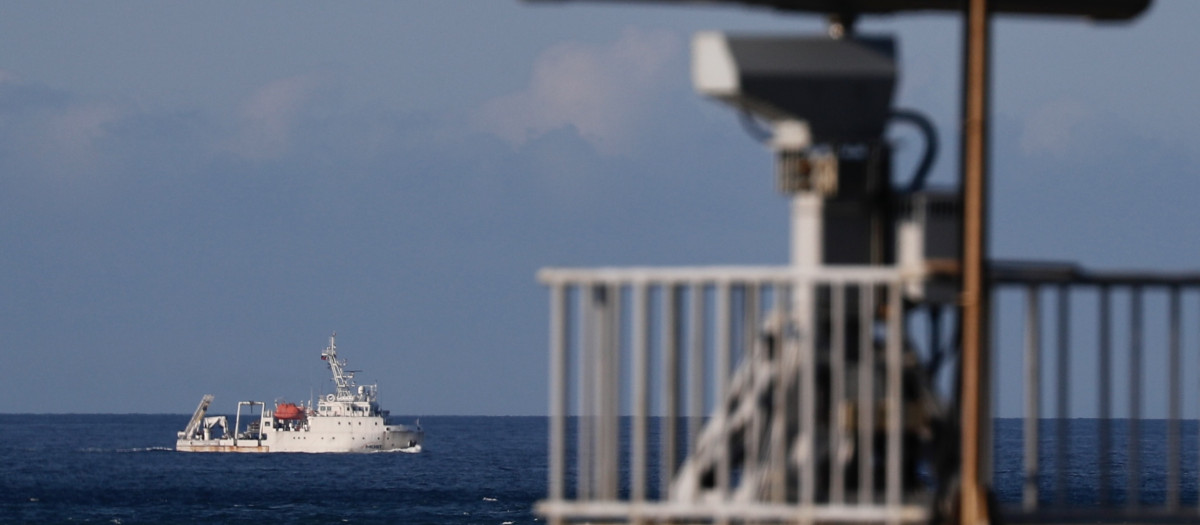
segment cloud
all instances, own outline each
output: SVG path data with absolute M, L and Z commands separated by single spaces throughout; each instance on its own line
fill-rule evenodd
M 332 90 L 332 83 L 325 73 L 315 72 L 273 80 L 254 91 L 243 104 L 238 115 L 239 129 L 227 149 L 245 158 L 261 160 L 278 158 L 288 153 L 292 146 L 297 129 L 312 112 L 313 106 L 319 105 Z
M 629 28 L 616 41 L 606 45 L 564 42 L 547 49 L 536 59 L 528 88 L 495 98 L 484 104 L 472 118 L 475 129 L 494 134 L 513 145 L 521 145 L 554 130 L 570 127 L 602 153 L 612 155 L 626 153 L 635 141 L 646 112 L 663 92 L 664 83 L 674 79 L 676 72 L 667 67 L 680 55 L 682 45 L 679 36 L 665 31 L 647 31 Z
M 106 154 L 101 143 L 111 135 L 111 128 L 128 114 L 128 108 L 115 102 L 104 100 L 85 100 L 37 83 L 29 82 L 0 69 L 0 151 L 5 151 L 3 163 L 10 173 L 52 180 L 77 182 L 83 176 L 94 175 L 103 165 Z
M 1049 102 L 1034 110 L 1024 121 L 1019 140 L 1021 151 L 1027 155 L 1045 153 L 1060 155 L 1068 153 L 1079 141 L 1078 134 L 1085 122 L 1097 116 L 1082 102 L 1072 99 L 1061 99 Z
M 107 135 L 106 126 L 117 121 L 121 117 L 121 113 L 114 105 L 102 103 L 93 103 L 69 107 L 49 117 L 44 123 L 43 133 L 49 150 L 47 154 L 63 155 L 84 162 L 95 156 L 94 143 Z

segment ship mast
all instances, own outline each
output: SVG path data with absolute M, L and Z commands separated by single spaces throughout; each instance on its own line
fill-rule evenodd
M 329 346 L 321 353 L 321 359 L 327 361 L 332 373 L 333 379 L 337 388 L 336 399 L 339 401 L 353 401 L 354 399 L 352 388 L 356 386 L 353 380 L 354 372 L 345 370 L 346 361 L 337 359 L 335 340 L 336 332 L 334 332 L 330 338 Z

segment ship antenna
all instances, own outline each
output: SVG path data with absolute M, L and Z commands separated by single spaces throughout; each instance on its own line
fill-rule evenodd
M 353 396 L 351 390 L 355 385 L 353 378 L 354 372 L 345 370 L 346 361 L 337 359 L 336 345 L 335 342 L 336 331 L 331 335 L 329 345 L 322 353 L 322 359 L 327 361 L 331 371 L 337 390 L 336 398 L 340 401 L 350 400 Z

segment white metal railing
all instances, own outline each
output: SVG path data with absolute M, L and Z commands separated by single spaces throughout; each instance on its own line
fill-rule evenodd
M 1067 265 L 997 264 L 992 273 L 1000 303 L 1019 301 L 1021 316 L 997 315 L 997 319 L 1020 319 L 1023 410 L 1019 504 L 1008 510 L 1010 516 L 1028 519 L 1057 515 L 1086 514 L 1102 521 L 1173 519 L 1199 519 L 1200 466 L 1195 458 L 1197 446 L 1194 427 L 1188 441 L 1181 426 L 1185 403 L 1194 403 L 1198 377 L 1184 368 L 1186 320 L 1200 317 L 1200 308 L 1186 308 L 1185 295 L 1200 291 L 1200 274 L 1089 272 Z M 1087 415 L 1095 421 L 1078 420 L 1078 408 L 1072 410 L 1074 396 L 1091 396 Z M 1156 402 L 1165 402 L 1165 409 L 1149 415 L 1145 410 L 1148 392 Z M 1093 425 L 1083 440 L 1071 426 Z M 1043 400 L 1044 377 L 1049 377 L 1050 396 Z M 1079 369 L 1094 368 L 1094 377 L 1081 377 Z M 1153 370 L 1146 369 L 1148 356 L 1161 364 Z M 994 333 L 1013 333 L 1009 326 L 998 326 Z
M 709 522 L 912 522 L 927 519 L 928 492 L 917 482 L 906 440 L 917 434 L 930 405 L 905 394 L 904 381 L 913 381 L 913 358 L 906 349 L 901 296 L 906 277 L 898 269 L 874 267 L 826 267 L 808 272 L 791 267 L 685 267 L 653 268 L 543 269 L 538 279 L 550 288 L 550 417 L 548 498 L 537 505 L 537 512 L 552 521 Z

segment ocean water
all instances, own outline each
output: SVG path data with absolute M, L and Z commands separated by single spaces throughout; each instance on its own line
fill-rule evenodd
M 546 417 L 422 417 L 426 444 L 420 453 L 393 452 L 369 454 L 194 454 L 173 452 L 174 434 L 186 424 L 188 415 L 0 415 L 0 523 L 155 523 L 174 522 L 263 523 L 344 523 L 518 524 L 538 521 L 531 508 L 546 493 Z M 1038 479 L 1042 501 L 1087 506 L 1125 501 L 1129 486 L 1128 421 L 1111 422 L 1110 477 L 1100 476 L 1098 420 L 1067 420 L 1066 432 L 1067 458 L 1059 463 L 1054 456 L 1058 435 L 1054 420 L 1043 420 L 1040 433 L 1043 473 Z M 1161 504 L 1165 499 L 1167 425 L 1162 421 L 1143 421 L 1139 428 L 1139 472 L 1135 479 L 1139 499 L 1146 504 Z M 1021 420 L 1001 419 L 995 424 L 995 494 L 1001 503 L 1019 503 L 1023 484 Z M 1185 505 L 1197 504 L 1197 422 L 1185 421 L 1182 427 L 1182 500 Z
M 368 454 L 236 454 L 180 453 L 173 451 L 175 433 L 186 425 L 189 415 L 0 415 L 0 523 L 168 523 L 191 522 L 230 523 L 378 523 L 511 524 L 535 522 L 531 505 L 546 492 L 546 419 L 541 417 L 421 417 L 427 438 L 420 453 L 392 452 Z
M 1171 457 L 1168 448 L 1169 424 L 1163 419 L 1139 420 L 1135 430 L 1130 420 L 1120 419 L 1110 420 L 1106 429 L 1100 419 L 1045 420 L 1039 422 L 1039 473 L 1037 480 L 1040 504 L 1085 507 L 1125 505 L 1134 494 L 1141 506 L 1163 506 L 1167 499 L 1168 463 Z M 1017 503 L 1021 501 L 1025 476 L 1023 472 L 1023 421 L 1019 419 L 996 419 L 994 431 L 994 474 L 993 491 L 1001 503 Z M 1180 503 L 1186 507 L 1196 507 L 1200 490 L 1197 453 L 1200 448 L 1200 426 L 1196 420 L 1180 420 L 1178 465 L 1180 474 L 1179 491 Z M 1058 424 L 1061 420 L 1064 424 L 1061 437 L 1065 456 L 1057 456 L 1060 440 Z M 1107 435 L 1107 454 L 1100 438 Z M 1136 446 L 1131 448 L 1131 437 L 1136 437 Z

